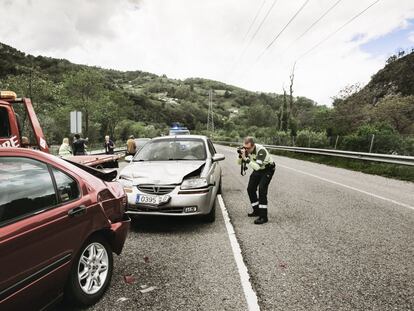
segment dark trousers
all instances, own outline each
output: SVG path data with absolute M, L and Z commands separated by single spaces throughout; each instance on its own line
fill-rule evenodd
M 268 187 L 271 181 L 275 171 L 275 167 L 270 167 L 262 170 L 254 171 L 250 176 L 247 190 L 251 202 L 253 207 L 260 205 L 261 208 L 267 208 L 268 201 L 267 199 Z M 259 188 L 259 198 L 257 195 L 257 188 Z

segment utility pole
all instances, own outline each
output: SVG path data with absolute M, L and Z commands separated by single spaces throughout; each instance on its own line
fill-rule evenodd
M 291 74 L 289 77 L 290 81 L 289 90 L 289 106 L 287 114 L 287 121 L 288 123 L 287 128 L 288 130 L 291 129 L 291 122 L 290 122 L 293 115 L 293 104 L 294 106 L 293 97 L 293 88 L 295 73 L 295 71 L 296 61 L 293 66 Z
M 214 122 L 213 103 L 213 92 L 210 88 L 209 93 L 209 101 L 208 112 L 207 127 L 207 131 L 213 134 L 215 129 L 214 126 Z

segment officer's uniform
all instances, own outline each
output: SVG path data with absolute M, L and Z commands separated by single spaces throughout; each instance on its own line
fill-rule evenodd
M 246 164 L 254 170 L 250 177 L 247 190 L 254 213 L 250 213 L 249 216 L 260 216 L 254 223 L 259 224 L 267 222 L 267 208 L 268 204 L 267 195 L 269 183 L 271 181 L 275 171 L 275 164 L 272 160 L 269 152 L 261 145 L 255 143 L 255 147 L 252 153 L 247 155 Z M 259 198 L 257 195 L 257 189 L 259 186 Z M 243 159 L 239 159 L 239 163 L 240 165 Z

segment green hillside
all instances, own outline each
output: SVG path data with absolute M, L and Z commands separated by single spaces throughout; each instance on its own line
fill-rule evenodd
M 386 66 L 374 75 L 371 80 L 365 87 L 360 90 L 348 90 L 351 94 L 345 94 L 345 98 L 337 98 L 334 103 L 335 111 L 335 116 L 344 116 L 337 125 L 340 132 L 347 133 L 352 132 L 358 129 L 362 124 L 384 123 L 389 125 L 396 131 L 401 134 L 414 134 L 414 52 L 398 59 L 396 56 L 390 57 Z
M 192 132 L 213 135 L 216 140 L 237 140 L 246 135 L 253 135 L 263 142 L 279 144 L 318 147 L 333 147 L 336 143 L 338 148 L 366 151 L 370 135 L 374 134 L 385 139 L 386 143 L 376 144 L 373 151 L 386 152 L 412 153 L 414 148 L 411 138 L 400 134 L 414 134 L 414 104 L 413 53 L 399 59 L 395 58 L 372 78 L 371 82 L 364 88 L 348 88 L 338 95 L 332 108 L 317 104 L 309 98 L 267 93 L 253 92 L 219 82 L 200 78 L 179 80 L 140 71 L 120 71 L 75 64 L 63 59 L 27 55 L 9 46 L 0 43 L 0 89 L 15 90 L 19 96 L 31 97 L 48 141 L 54 144 L 60 143 L 62 138 L 69 135 L 69 111 L 76 109 L 84 112 L 84 135 L 94 142 L 99 142 L 106 133 L 118 140 L 124 140 L 131 134 L 140 137 L 146 136 L 151 137 L 167 133 L 169 125 L 173 122 L 180 122 L 188 127 Z M 209 90 L 213 90 L 215 133 L 206 133 L 206 126 L 208 107 Z
M 268 128 L 279 129 L 280 111 L 283 104 L 283 96 L 272 94 L 250 92 L 237 87 L 214 81 L 198 78 L 178 80 L 139 71 L 130 71 L 124 72 L 74 64 L 66 60 L 27 55 L 7 45 L 0 44 L 0 87 L 15 90 L 19 96 L 30 96 L 35 103 L 38 113 L 49 139 L 56 143 L 64 135 L 68 135 L 68 111 L 75 108 L 81 109 L 89 118 L 84 132 L 94 140 L 108 132 L 122 139 L 130 132 L 140 135 L 154 136 L 166 132 L 171 122 L 181 122 L 193 131 L 202 132 L 206 130 L 206 125 L 208 106 L 208 93 L 210 89 L 214 91 L 214 118 L 217 135 L 239 137 L 239 129 L 246 133 L 251 126 L 258 125 L 261 129 Z M 305 98 L 298 98 L 297 102 L 300 112 L 319 109 L 313 101 Z

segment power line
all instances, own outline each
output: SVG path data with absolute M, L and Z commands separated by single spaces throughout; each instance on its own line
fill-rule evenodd
M 278 0 L 273 0 L 273 2 L 272 4 L 268 9 L 265 15 L 258 26 L 247 44 L 243 49 L 242 51 L 238 56 L 233 64 L 231 70 L 230 68 L 229 74 L 232 74 L 234 71 L 237 65 L 242 58 L 260 30 L 270 14 Z M 263 3 L 264 4 L 265 0 Z
M 305 0 L 303 4 L 302 5 L 290 19 L 288 22 L 280 31 L 275 37 L 267 46 L 264 51 L 260 54 L 257 60 L 259 60 L 264 54 L 276 41 L 286 29 L 290 24 L 304 8 L 310 0 Z
M 245 48 L 243 50 L 239 58 L 241 58 L 245 53 L 255 38 L 270 14 L 278 0 L 274 0 L 272 4 L 266 13 L 266 14 L 260 23 L 256 30 L 253 34 Z
M 341 26 L 327 36 L 308 50 L 296 59 L 294 63 L 296 64 L 299 60 L 307 55 L 332 37 L 337 33 L 340 31 L 353 21 L 359 17 L 376 4 L 382 0 L 376 0 L 363 10 L 354 16 Z M 339 0 L 331 7 L 316 21 L 303 33 L 309 32 L 308 31 L 334 8 L 341 0 Z M 296 41 L 301 37 L 304 35 L 301 35 L 298 39 L 294 40 Z
M 363 14 L 373 6 L 379 2 L 381 0 L 376 0 L 363 10 L 354 16 L 341 26 L 312 47 L 300 56 L 298 57 L 296 61 L 304 57 L 310 53 L 326 41 L 328 40 L 344 28 L 353 21 Z
M 248 35 L 253 27 L 253 26 L 255 23 L 259 15 L 263 8 L 266 1 L 267 0 L 263 0 L 261 5 L 257 11 L 247 31 L 243 39 L 243 44 L 247 38 Z
M 331 11 L 341 2 L 342 2 L 342 0 L 338 0 L 330 7 L 315 21 L 300 35 L 294 40 L 290 43 L 286 49 L 287 50 L 298 41 L 302 38 L 315 26 Z

